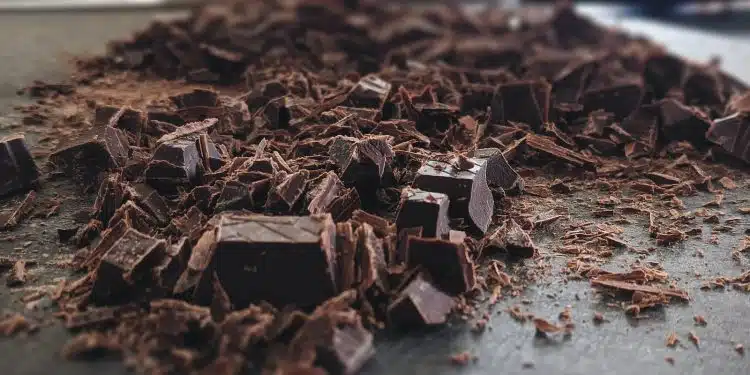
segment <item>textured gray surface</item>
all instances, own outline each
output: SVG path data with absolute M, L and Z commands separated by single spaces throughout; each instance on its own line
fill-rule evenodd
M 718 246 L 707 243 L 708 228 L 701 240 L 693 240 L 668 248 L 661 247 L 644 259 L 660 261 L 673 280 L 691 293 L 692 301 L 646 312 L 646 318 L 638 320 L 627 318 L 621 310 L 607 307 L 584 281 L 565 282 L 561 271 L 566 258 L 552 254 L 555 234 L 539 234 L 536 241 L 552 265 L 541 283 L 527 290 L 522 296 L 499 303 L 491 315 L 491 329 L 481 335 L 471 334 L 465 326 L 458 325 L 440 330 L 384 340 L 379 346 L 379 355 L 367 368 L 367 374 L 449 374 L 460 373 L 483 374 L 514 373 L 537 374 L 709 374 L 746 374 L 750 372 L 750 360 L 734 352 L 732 340 L 750 345 L 750 296 L 735 291 L 715 292 L 699 291 L 700 282 L 694 274 L 698 271 L 704 279 L 721 275 L 737 275 L 748 267 L 730 259 L 730 251 L 748 225 L 742 223 L 732 234 L 721 236 Z M 124 36 L 145 25 L 155 13 L 88 13 L 84 14 L 0 14 L 0 113 L 10 113 L 12 104 L 20 102 L 14 91 L 36 79 L 55 81 L 66 77 L 68 56 L 85 53 L 101 53 L 107 40 Z M 72 363 L 59 360 L 59 349 L 68 335 L 54 324 L 27 338 L 0 339 L 0 373 L 5 374 L 117 374 L 126 372 L 119 363 Z M 644 20 L 626 20 L 620 24 L 668 43 L 677 51 L 701 61 L 714 54 L 723 56 L 726 66 L 748 81 L 750 70 L 741 70 L 747 60 L 733 57 L 750 55 L 750 47 L 738 41 L 704 34 L 686 39 L 681 31 Z M 59 218 L 43 222 L 36 219 L 26 223 L 14 233 L 19 238 L 10 242 L 0 242 L 0 253 L 19 253 L 15 248 L 27 241 L 32 241 L 22 252 L 45 263 L 66 251 L 57 243 L 55 229 L 67 225 L 76 208 L 91 201 L 84 197 L 79 201 L 66 201 Z M 523 300 L 531 301 L 523 309 L 553 320 L 565 305 L 571 305 L 576 328 L 570 339 L 535 339 L 533 325 L 516 323 L 504 309 Z M 590 219 L 592 195 L 566 198 L 561 204 L 568 206 L 573 217 Z M 645 219 L 633 217 L 637 222 L 626 227 L 626 239 L 643 248 L 654 245 L 645 232 Z M 0 289 L 0 301 L 6 309 L 34 315 L 17 302 L 24 292 L 10 292 L 3 285 Z M 463 350 L 479 356 L 478 362 L 459 369 L 451 366 L 446 357 Z M 619 250 L 604 268 L 612 270 L 624 270 L 636 257 Z M 737 205 L 733 201 L 747 195 L 748 189 L 743 187 L 727 197 L 723 210 L 731 214 Z M 49 284 L 51 275 L 41 267 L 31 273 L 37 278 L 29 286 Z M 675 349 L 665 347 L 665 336 L 672 331 L 677 332 L 683 343 Z M 42 191 L 45 195 L 69 187 L 63 182 L 49 182 Z M 594 310 L 603 312 L 609 321 L 597 327 L 590 321 Z M 709 196 L 701 195 L 685 201 L 689 209 L 709 200 Z M 709 322 L 707 327 L 694 327 L 692 316 L 704 314 Z M 687 339 L 688 331 L 695 331 L 702 340 L 698 350 Z M 674 367 L 665 362 L 665 356 L 675 357 Z M 694 256 L 699 249 L 706 253 L 704 258 Z M 0 209 L 13 202 L 5 200 L 0 203 Z

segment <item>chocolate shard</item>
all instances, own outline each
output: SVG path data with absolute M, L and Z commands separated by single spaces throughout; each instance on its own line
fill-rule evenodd
M 219 103 L 219 96 L 216 91 L 204 89 L 194 89 L 194 90 L 170 97 L 170 99 L 177 107 L 181 109 L 195 107 L 216 107 Z
M 174 285 L 173 294 L 178 295 L 187 295 L 193 298 L 200 297 L 210 301 L 210 296 L 203 295 L 203 288 L 213 286 L 200 283 L 203 281 L 212 279 L 204 276 L 212 276 L 212 262 L 216 249 L 216 239 L 217 231 L 215 227 L 210 226 L 203 233 L 193 248 L 187 263 L 187 266 Z
M 525 258 L 530 258 L 536 255 L 536 248 L 527 232 L 513 219 L 509 219 L 493 233 L 482 240 L 481 247 L 483 255 L 496 251 L 504 251 L 513 256 Z
M 225 184 L 215 203 L 214 212 L 220 212 L 234 210 L 240 210 L 249 208 L 253 206 L 253 201 L 250 192 L 250 187 L 242 182 L 235 180 L 228 180 Z
M 713 124 L 708 130 L 705 137 L 710 141 L 720 146 L 727 153 L 745 162 L 750 162 L 750 114 L 742 112 L 738 112 L 726 117 L 714 120 Z
M 714 69 L 695 69 L 687 75 L 682 87 L 684 94 L 686 104 L 694 106 L 717 106 L 724 105 L 726 101 L 726 97 L 724 91 L 724 86 L 719 75 Z
M 533 134 L 527 134 L 525 138 L 526 144 L 533 149 L 539 151 L 576 166 L 591 170 L 595 169 L 596 165 L 596 161 L 593 159 L 580 153 L 556 144 L 550 139 L 546 137 Z
M 136 204 L 132 200 L 128 200 L 119 208 L 115 212 L 115 213 L 110 220 L 109 227 L 115 226 L 120 222 L 124 223 L 129 227 L 131 227 L 145 233 L 153 233 L 158 226 L 155 219 L 151 215 Z
M 378 313 L 384 312 L 389 301 L 387 278 L 387 264 L 382 240 L 376 236 L 372 227 L 368 224 L 364 223 L 358 227 L 355 234 L 357 241 L 356 248 L 355 261 L 357 268 L 357 274 L 358 288 L 361 293 Z
M 447 239 L 424 238 L 411 236 L 408 238 L 406 263 L 410 267 L 420 266 L 428 272 L 436 286 L 448 294 L 455 295 L 469 291 L 473 288 L 475 281 L 474 263 L 469 256 L 467 247 L 465 243 L 466 234 L 459 231 L 451 231 Z
M 0 222 L 1 226 L 0 225 L 0 229 L 5 230 L 10 230 L 18 226 L 25 218 L 29 216 L 33 209 L 36 201 L 36 192 L 32 190 L 25 197 L 21 202 L 5 220 L 4 222 Z
M 294 305 L 303 308 L 310 308 L 333 296 L 335 290 L 334 259 L 335 227 L 329 215 L 304 217 L 282 216 L 273 217 L 254 215 L 225 215 L 220 220 L 217 232 L 217 245 L 214 259 L 216 272 L 233 304 L 240 308 L 255 302 L 266 301 L 276 306 Z
M 188 237 L 182 237 L 175 243 L 166 247 L 164 257 L 160 263 L 153 268 L 153 277 L 157 286 L 166 293 L 171 294 L 177 281 L 187 268 L 188 263 L 192 252 L 192 247 Z
M 504 192 L 513 193 L 521 193 L 524 188 L 524 183 L 522 178 L 508 162 L 500 149 L 494 148 L 486 148 L 475 150 L 473 158 L 481 160 L 486 160 L 486 174 L 487 182 L 490 187 L 502 188 Z
M 646 84 L 653 93 L 656 98 L 663 98 L 671 89 L 680 87 L 687 72 L 687 65 L 683 59 L 675 56 L 663 53 L 659 53 L 648 57 L 644 64 L 644 71 L 643 75 Z
M 112 245 L 103 256 L 96 272 L 91 298 L 96 304 L 116 304 L 124 302 L 137 289 L 143 287 L 143 283 L 149 278 L 152 269 L 163 259 L 166 247 L 166 243 L 130 228 Z
M 66 174 L 86 186 L 90 187 L 93 180 L 97 182 L 100 172 L 124 166 L 128 160 L 129 146 L 127 138 L 121 130 L 108 126 L 94 128 L 84 133 L 75 139 L 64 144 L 50 155 L 50 162 Z
M 148 184 L 165 193 L 174 193 L 179 187 L 186 186 L 197 180 L 201 163 L 200 157 L 196 143 L 196 139 L 192 137 L 184 137 L 162 143 L 156 148 L 152 159 L 149 163 L 144 173 Z
M 375 108 L 381 111 L 391 91 L 392 85 L 379 77 L 374 75 L 369 75 L 360 79 L 348 94 L 346 105 L 353 107 Z
M 129 198 L 133 200 L 154 218 L 160 226 L 166 225 L 171 220 L 171 212 L 164 199 L 156 190 L 145 184 L 137 184 L 132 186 L 128 186 L 127 190 Z
M 199 136 L 197 145 L 203 168 L 206 172 L 210 172 L 218 170 L 225 164 L 225 160 L 222 154 L 207 134 L 203 133 L 199 135 Z
M 102 181 L 95 201 L 93 206 L 94 218 L 100 221 L 105 226 L 107 226 L 110 220 L 114 215 L 117 210 L 125 202 L 125 189 L 122 183 L 122 177 L 118 174 L 110 174 L 107 178 Z
M 171 133 L 165 135 L 158 139 L 157 143 L 159 144 L 171 142 L 184 137 L 193 136 L 206 131 L 218 123 L 218 119 L 214 118 L 209 118 L 202 121 L 189 123 L 181 126 L 175 131 Z
M 508 122 L 508 121 L 524 123 L 532 127 L 532 129 L 539 130 L 544 123 L 548 121 L 549 113 L 551 86 L 545 80 L 539 81 L 524 81 L 508 83 L 497 86 L 492 102 L 492 114 L 491 123 Z
M 455 306 L 455 302 L 453 298 L 438 289 L 428 282 L 423 274 L 419 274 L 407 286 L 392 303 L 388 306 L 388 317 L 389 323 L 396 327 L 403 329 L 410 329 L 440 325 L 446 323 L 448 316 Z
M 12 135 L 0 138 L 0 176 L 3 176 L 0 185 L 0 196 L 2 196 L 33 187 L 38 183 L 39 176 L 39 172 L 35 163 L 28 149 L 23 135 Z
M 643 86 L 639 83 L 625 83 L 588 91 L 583 96 L 582 101 L 585 112 L 590 112 L 601 109 L 605 111 L 613 114 L 616 121 L 621 121 L 635 111 L 641 103 L 643 95 Z
M 402 190 L 401 199 L 396 221 L 397 230 L 399 231 L 406 228 L 421 227 L 423 236 L 428 237 L 442 237 L 450 231 L 448 214 L 449 200 L 447 195 L 440 193 L 435 193 L 406 187 Z
M 363 367 L 375 354 L 374 339 L 372 334 L 359 324 L 352 325 L 344 325 L 340 327 L 334 327 L 330 332 L 330 336 L 324 345 L 319 346 L 317 352 L 317 361 L 330 375 L 353 375 L 358 373 Z
M 356 189 L 351 188 L 345 190 L 339 197 L 333 200 L 330 207 L 330 213 L 335 222 L 339 222 L 347 220 L 352 217 L 353 213 L 361 208 L 361 199 Z
M 106 106 L 98 106 L 95 111 L 94 120 L 94 126 L 109 126 L 136 134 L 140 132 L 145 122 L 145 116 L 143 112 L 134 109 L 126 106 L 120 107 Z
M 353 287 L 357 281 L 356 263 L 357 247 L 357 237 L 351 222 L 336 223 L 336 257 L 337 261 L 336 276 L 338 291 L 342 291 L 347 290 Z
M 458 165 L 459 158 L 455 158 L 452 163 L 437 161 L 428 161 L 421 166 L 414 181 L 414 186 L 425 191 L 442 193 L 448 196 L 450 200 L 449 211 L 449 216 L 466 219 L 476 230 L 484 233 L 489 226 L 494 208 L 494 199 L 488 185 L 487 178 L 487 160 L 475 159 L 465 159 L 467 165 Z
M 664 99 L 659 103 L 661 116 L 661 129 L 664 136 L 667 141 L 688 141 L 696 147 L 702 147 L 706 145 L 706 133 L 711 125 L 711 121 L 706 114 L 697 109 L 686 106 L 673 99 Z
M 389 170 L 394 154 L 390 144 L 392 139 L 388 136 L 370 136 L 360 139 L 338 136 L 333 139 L 329 148 L 329 156 L 339 169 L 341 180 L 348 185 L 354 184 L 376 188 L 381 185 L 385 172 Z
M 267 209 L 282 212 L 290 212 L 292 210 L 303 195 L 305 191 L 309 177 L 309 172 L 303 169 L 297 172 L 283 175 L 278 178 L 276 183 L 269 193 L 265 205 Z
M 329 171 L 321 178 L 317 185 L 310 190 L 307 195 L 308 205 L 307 210 L 312 214 L 321 214 L 331 212 L 331 207 L 340 194 L 345 188 L 339 177 L 333 172 Z
M 642 105 L 621 122 L 621 128 L 629 134 L 649 152 L 656 150 L 659 133 L 659 124 L 661 116 L 659 105 L 653 104 L 651 105 Z

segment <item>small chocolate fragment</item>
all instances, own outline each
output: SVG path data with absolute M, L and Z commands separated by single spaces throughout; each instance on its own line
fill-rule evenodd
M 225 164 L 224 158 L 214 143 L 210 139 L 207 134 L 204 133 L 199 135 L 198 142 L 198 148 L 204 170 L 207 172 L 218 170 Z
M 13 135 L 0 138 L 0 176 L 2 176 L 2 181 L 0 181 L 0 197 L 21 190 L 30 188 L 37 184 L 39 176 L 37 167 L 26 145 L 24 135 Z
M 316 359 L 321 367 L 325 368 L 329 375 L 355 375 L 375 354 L 374 340 L 372 334 L 359 324 L 354 325 L 344 325 L 341 327 L 333 327 L 330 338 L 325 345 L 319 346 Z
M 266 301 L 277 306 L 294 305 L 303 308 L 310 308 L 333 296 L 336 287 L 333 273 L 335 261 L 334 255 L 335 227 L 329 215 L 302 217 L 282 216 L 272 217 L 256 215 L 226 215 L 221 218 L 218 227 L 214 260 L 216 273 L 235 307 L 242 308 L 254 302 Z
M 659 132 L 659 124 L 661 116 L 659 106 L 655 104 L 653 105 L 642 105 L 621 122 L 621 128 L 635 138 L 637 142 L 644 146 L 647 151 L 652 152 L 656 149 Z M 626 150 L 626 156 L 628 156 Z
M 487 148 L 483 149 L 479 149 L 474 152 L 474 159 L 486 160 L 486 176 L 487 182 L 490 187 L 497 187 L 503 189 L 504 192 L 513 193 L 519 193 L 523 191 L 524 183 L 520 175 L 511 167 L 500 149 L 492 148 Z
M 447 293 L 455 295 L 469 291 L 473 288 L 475 281 L 474 265 L 468 254 L 468 250 L 464 242 L 465 233 L 458 231 L 451 231 L 447 240 L 409 236 L 407 247 L 407 266 L 412 267 L 422 266 L 429 274 L 435 285 Z
M 590 112 L 601 109 L 605 111 L 613 114 L 616 121 L 621 121 L 635 111 L 641 103 L 643 92 L 643 86 L 639 83 L 629 83 L 625 84 L 621 84 L 594 90 L 587 91 L 583 96 L 582 100 L 585 112 Z
M 545 80 L 539 81 L 525 81 L 508 83 L 499 85 L 496 90 L 492 102 L 492 116 L 491 123 L 508 122 L 508 121 L 525 123 L 536 130 L 541 129 L 542 125 L 548 121 L 551 89 L 551 86 Z
M 136 204 L 131 200 L 129 200 L 117 210 L 110 221 L 109 226 L 111 227 L 118 224 L 120 222 L 124 222 L 129 227 L 135 228 L 139 231 L 146 233 L 153 233 L 158 227 L 155 219 L 151 215 Z
M 206 285 L 199 285 L 203 275 L 212 275 L 211 270 L 211 264 L 216 248 L 216 228 L 212 226 L 209 229 L 205 230 L 195 245 L 188 261 L 187 267 L 175 284 L 173 291 L 174 295 L 182 295 L 192 291 L 192 297 L 207 297 L 200 294 L 203 290 L 199 287 L 206 287 Z M 206 276 L 205 281 L 211 278 Z M 213 287 L 209 284 L 208 287 Z
M 426 237 L 441 237 L 448 234 L 450 229 L 448 215 L 449 199 L 447 195 L 440 193 L 434 193 L 406 187 L 402 190 L 400 207 L 398 211 L 396 222 L 397 230 L 401 230 L 407 228 L 418 227 L 422 227 L 422 235 Z
M 145 121 L 144 113 L 129 107 L 99 106 L 95 109 L 94 124 L 96 126 L 110 126 L 114 128 L 121 129 L 136 134 L 140 132 Z
M 374 75 L 369 75 L 360 79 L 351 91 L 349 92 L 346 105 L 352 107 L 357 107 L 374 108 L 381 111 L 391 91 L 391 84 Z
M 6 285 L 9 287 L 15 287 L 23 285 L 27 282 L 28 274 L 26 270 L 27 261 L 20 260 L 15 262 L 11 270 L 6 279 Z
M 408 285 L 388 307 L 388 319 L 391 324 L 402 329 L 412 329 L 422 327 L 440 325 L 446 323 L 448 314 L 453 310 L 455 303 L 453 298 L 436 288 L 426 280 L 424 275 L 420 274 L 409 283 Z
M 356 263 L 356 252 L 357 238 L 353 229 L 351 222 L 336 223 L 336 244 L 335 248 L 337 253 L 337 269 L 336 276 L 338 291 L 343 291 L 353 287 L 357 280 Z
M 394 154 L 390 144 L 392 138 L 388 136 L 371 136 L 361 139 L 337 136 L 331 143 L 329 150 L 329 155 L 339 168 L 341 180 L 348 185 L 355 184 L 359 187 L 365 187 L 376 188 L 380 185 L 385 173 L 390 167 Z
M 197 134 L 204 132 L 212 127 L 218 123 L 218 119 L 214 118 L 209 118 L 199 122 L 194 122 L 186 124 L 180 127 L 174 132 L 165 135 L 160 138 L 156 143 L 161 144 L 171 142 L 180 138 L 191 136 Z
M 482 250 L 483 254 L 499 250 L 503 250 L 513 256 L 525 258 L 529 258 L 536 255 L 536 249 L 529 235 L 515 220 L 509 219 L 493 233 L 487 237 L 482 242 Z
M 240 210 L 252 207 L 253 203 L 248 186 L 236 180 L 228 180 L 225 184 L 220 195 L 216 201 L 214 212 L 219 212 L 233 210 Z
M 166 225 L 171 220 L 171 212 L 166 202 L 156 190 L 145 184 L 135 184 L 137 185 L 127 187 L 129 197 L 147 212 L 162 226 Z
M 421 166 L 414 181 L 414 186 L 422 190 L 446 194 L 450 198 L 449 212 L 450 216 L 467 219 L 478 231 L 484 233 L 489 226 L 494 208 L 494 199 L 488 186 L 486 174 L 487 160 L 468 159 L 474 166 L 468 169 L 460 169 L 455 166 L 456 162 L 450 163 L 438 161 L 429 161 Z
M 732 115 L 722 118 L 714 120 L 713 124 L 708 130 L 705 137 L 710 141 L 720 146 L 729 154 L 745 162 L 750 163 L 750 113 L 739 112 Z
M 331 212 L 331 208 L 336 199 L 339 197 L 339 193 L 344 189 L 344 185 L 335 173 L 328 171 L 317 185 L 307 193 L 309 203 L 307 208 L 310 214 L 321 214 Z
M 683 82 L 687 69 L 687 65 L 683 59 L 675 56 L 663 53 L 659 53 L 649 57 L 645 62 L 643 75 L 646 84 L 653 93 L 656 98 L 660 99 L 666 96 L 669 91 L 674 88 L 680 87 Z
M 674 176 L 664 173 L 653 172 L 649 172 L 644 175 L 654 182 L 660 185 L 667 185 L 678 184 L 683 181 Z
M 525 138 L 526 144 L 530 147 L 536 150 L 541 151 L 551 156 L 579 167 L 587 169 L 595 169 L 596 161 L 593 159 L 580 153 L 556 144 L 554 141 L 546 137 L 532 134 L 527 134 Z
M 285 175 L 279 181 L 270 191 L 265 205 L 267 209 L 282 212 L 290 212 L 302 196 L 305 191 L 309 177 L 309 172 L 303 169 L 297 172 Z
M 67 175 L 73 178 L 89 188 L 93 181 L 97 181 L 98 175 L 103 171 L 125 166 L 128 159 L 129 146 L 127 138 L 121 130 L 108 126 L 95 128 L 82 134 L 77 138 L 61 146 L 50 155 L 50 161 Z
M 123 187 L 121 175 L 113 173 L 103 180 L 98 192 L 97 197 L 93 206 L 94 218 L 100 221 L 104 226 L 108 225 L 110 220 L 118 209 L 119 209 L 125 200 L 125 191 Z
M 178 279 L 186 269 L 192 252 L 192 248 L 187 237 L 182 237 L 178 242 L 166 247 L 166 255 L 161 262 L 154 269 L 154 278 L 157 284 L 163 291 L 167 291 L 170 295 Z
M 183 93 L 170 97 L 170 99 L 177 107 L 181 109 L 195 107 L 216 107 L 219 103 L 219 97 L 218 93 L 212 90 L 202 89 L 195 89 L 192 91 Z
M 152 160 L 148 165 L 144 173 L 148 183 L 155 188 L 166 193 L 173 193 L 180 186 L 185 186 L 197 180 L 198 175 L 201 164 L 201 160 L 196 143 L 196 138 L 192 137 L 184 137 L 177 139 L 162 143 L 155 150 Z
M 696 147 L 703 147 L 706 143 L 706 133 L 711 125 L 711 122 L 708 116 L 697 109 L 686 106 L 673 99 L 665 99 L 659 103 L 661 115 L 661 129 L 663 134 L 667 141 L 688 141 Z
M 92 300 L 99 304 L 115 304 L 125 301 L 125 299 L 143 279 L 149 276 L 151 270 L 163 259 L 166 247 L 166 243 L 130 228 L 112 245 L 103 256 L 97 270 L 92 292 Z
M 7 219 L 2 225 L 0 229 L 5 230 L 10 230 L 14 228 L 20 224 L 31 212 L 34 206 L 36 199 L 36 191 L 30 191 L 24 199 Z

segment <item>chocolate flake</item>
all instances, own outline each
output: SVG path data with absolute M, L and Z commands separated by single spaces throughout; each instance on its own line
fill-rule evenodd
M 39 173 L 36 165 L 28 149 L 23 135 L 13 135 L 0 138 L 0 176 L 4 176 L 0 184 L 0 196 L 2 196 L 33 187 L 37 184 L 39 177 Z

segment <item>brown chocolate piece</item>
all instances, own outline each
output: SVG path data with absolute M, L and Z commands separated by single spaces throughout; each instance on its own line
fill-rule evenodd
M 233 304 L 240 308 L 254 302 L 266 301 L 277 306 L 293 305 L 305 308 L 312 307 L 333 296 L 335 290 L 334 259 L 335 227 L 329 215 L 302 217 L 282 216 L 272 217 L 256 215 L 226 215 L 221 218 L 218 227 L 214 260 L 216 272 Z
M 23 135 L 14 135 L 0 138 L 0 176 L 3 176 L 0 182 L 0 196 L 2 196 L 35 186 L 38 182 L 39 174 L 37 167 L 28 149 Z
M 589 91 L 584 94 L 582 100 L 585 112 L 589 112 L 600 109 L 613 114 L 616 121 L 621 121 L 627 117 L 637 109 L 641 103 L 643 92 L 643 86 L 639 83 L 626 83 Z
M 356 261 L 357 249 L 357 238 L 353 228 L 351 222 L 336 223 L 336 256 L 337 261 L 336 278 L 338 290 L 343 291 L 353 287 L 357 281 Z
M 589 169 L 594 169 L 596 164 L 595 160 L 578 152 L 577 152 L 556 144 L 550 139 L 545 137 L 532 134 L 528 134 L 525 138 L 526 144 L 530 147 L 534 149 L 545 153 L 556 158 L 582 168 Z
M 154 268 L 154 278 L 158 286 L 163 290 L 171 294 L 177 281 L 186 269 L 192 252 L 192 247 L 187 237 L 182 237 L 176 243 L 166 247 L 165 252 L 165 256 L 161 262 Z
M 337 175 L 332 172 L 327 172 L 317 185 L 309 191 L 307 195 L 309 204 L 307 208 L 310 214 L 321 214 L 331 212 L 331 208 L 341 192 L 344 188 L 343 184 Z
M 504 122 L 519 122 L 527 124 L 536 130 L 541 129 L 542 125 L 548 121 L 550 101 L 551 87 L 545 80 L 539 81 L 524 81 L 508 83 L 499 85 L 496 90 L 492 102 L 492 113 L 493 117 L 490 121 L 493 123 Z
M 185 137 L 161 143 L 159 145 L 154 152 L 152 160 L 148 165 L 144 173 L 148 184 L 161 191 L 168 193 L 172 193 L 176 191 L 177 187 L 189 185 L 197 180 L 199 171 L 202 164 L 196 142 L 197 138 L 193 137 Z
M 281 212 L 289 212 L 293 209 L 304 193 L 306 188 L 309 177 L 309 172 L 304 169 L 294 173 L 286 174 L 282 177 L 277 179 L 278 181 L 269 193 L 265 206 L 268 209 Z
M 228 180 L 225 184 L 215 204 L 214 212 L 219 212 L 233 210 L 240 210 L 252 207 L 253 205 L 253 201 L 250 192 L 250 187 L 237 180 Z
M 333 139 L 328 152 L 330 157 L 338 167 L 341 180 L 348 185 L 355 185 L 359 188 L 369 187 L 371 189 L 379 187 L 386 171 L 389 170 L 394 154 L 390 144 L 392 137 L 384 136 L 371 136 L 362 140 L 340 136 Z
M 320 366 L 326 369 L 327 373 L 333 375 L 353 375 L 359 372 L 362 367 L 375 355 L 374 339 L 372 334 L 360 325 L 345 325 L 341 327 L 334 327 L 331 331 L 330 338 L 325 345 L 320 346 L 317 352 L 317 360 Z
M 681 58 L 667 54 L 662 53 L 649 56 L 645 62 L 643 75 L 645 82 L 648 87 L 654 94 L 656 98 L 663 98 L 672 89 L 682 85 L 687 69 L 687 64 Z
M 214 118 L 209 118 L 199 122 L 188 123 L 179 127 L 176 131 L 165 135 L 160 138 L 156 143 L 161 144 L 171 142 L 181 138 L 186 137 L 192 136 L 206 131 L 218 123 L 218 119 Z
M 161 227 L 165 225 L 171 220 L 171 212 L 165 200 L 156 190 L 145 184 L 136 184 L 127 188 L 129 197 L 134 201 L 154 218 Z
M 125 190 L 121 181 L 122 177 L 118 174 L 111 174 L 103 180 L 99 188 L 98 194 L 93 206 L 94 218 L 100 221 L 104 226 L 108 225 L 110 220 L 125 201 Z
M 207 134 L 204 133 L 199 135 L 198 140 L 198 149 L 202 162 L 203 169 L 207 172 L 218 170 L 226 163 L 222 154 Z
M 750 115 L 743 112 L 739 112 L 732 115 L 719 119 L 714 120 L 713 124 L 708 130 L 705 137 L 710 141 L 722 147 L 725 152 L 745 162 L 750 162 Z
M 6 285 L 9 287 L 15 287 L 20 286 L 26 283 L 28 278 L 28 274 L 26 270 L 27 261 L 20 260 L 15 262 L 11 270 L 6 279 Z
M 439 290 L 427 281 L 424 276 L 420 274 L 409 283 L 408 285 L 388 307 L 388 317 L 389 323 L 402 329 L 412 329 L 422 327 L 440 325 L 446 323 L 448 315 L 453 309 L 455 305 L 453 298 Z
M 636 138 L 636 140 L 648 150 L 653 151 L 656 149 L 659 132 L 659 124 L 661 116 L 659 105 L 643 105 L 638 108 L 628 117 L 622 121 L 621 128 L 629 134 Z
M 103 256 L 97 270 L 92 292 L 92 300 L 99 304 L 116 304 L 124 301 L 144 280 L 150 276 L 150 272 L 163 258 L 166 246 L 165 242 L 141 233 L 134 229 L 128 229 L 107 251 Z
M 591 284 L 595 286 L 630 292 L 638 292 L 650 294 L 664 295 L 681 299 L 685 301 L 689 300 L 689 296 L 687 292 L 679 289 L 666 288 L 662 287 L 637 284 L 632 282 L 624 281 L 612 280 L 604 278 L 595 278 L 591 280 Z
M 681 180 L 674 176 L 665 173 L 651 172 L 647 172 L 645 176 L 656 183 L 660 185 L 664 185 L 677 184 L 681 182 Z
M 706 138 L 705 134 L 711 125 L 711 122 L 706 115 L 697 109 L 686 106 L 673 99 L 664 99 L 659 104 L 661 116 L 661 127 L 662 133 L 667 141 L 687 141 L 696 146 L 700 147 L 706 145 Z
M 381 110 L 391 91 L 391 84 L 374 75 L 369 75 L 360 79 L 348 94 L 346 105 L 353 107 L 366 108 L 373 108 Z
M 493 188 L 501 188 L 504 192 L 513 193 L 521 193 L 524 188 L 524 182 L 520 175 L 511 167 L 500 149 L 492 148 L 477 149 L 473 156 L 475 159 L 486 160 L 486 177 L 488 185 Z
M 129 146 L 127 138 L 121 130 L 108 126 L 94 128 L 82 134 L 75 139 L 62 145 L 50 155 L 50 161 L 66 174 L 86 186 L 91 186 L 92 181 L 97 181 L 98 175 L 104 171 L 124 166 L 128 160 Z
M 125 223 L 128 227 L 132 227 L 144 233 L 153 233 L 158 226 L 156 220 L 151 215 L 136 204 L 131 200 L 128 201 L 115 211 L 115 213 L 110 221 L 109 226 L 111 227 L 121 222 Z
M 454 164 L 438 161 L 428 161 L 421 166 L 414 181 L 414 186 L 424 191 L 443 193 L 448 196 L 450 200 L 449 213 L 451 217 L 465 218 L 476 230 L 484 233 L 489 226 L 494 208 L 494 200 L 487 182 L 487 160 L 475 159 L 468 159 L 473 166 L 466 169 L 461 169 Z
M 140 132 L 145 121 L 145 115 L 141 112 L 129 107 L 120 107 L 108 106 L 98 106 L 95 111 L 94 120 L 94 126 L 109 126 L 136 134 Z
M 536 249 L 528 233 L 513 219 L 509 219 L 493 233 L 482 240 L 482 250 L 483 254 L 499 250 L 504 251 L 513 256 L 525 258 L 529 258 L 536 255 Z
M 173 291 L 174 294 L 181 295 L 191 292 L 193 297 L 208 297 L 200 294 L 204 291 L 199 287 L 206 287 L 207 285 L 199 285 L 201 281 L 202 276 L 212 276 L 211 264 L 216 248 L 216 228 L 212 226 L 205 230 L 195 245 L 188 261 L 187 267 L 175 284 Z M 210 277 L 206 277 L 204 281 L 210 279 Z
M 397 230 L 401 230 L 406 228 L 421 227 L 423 236 L 428 237 L 442 237 L 450 231 L 448 215 L 449 200 L 447 195 L 440 193 L 435 193 L 406 187 L 402 190 L 400 206 L 398 212 L 396 222 Z
M 468 250 L 464 242 L 466 235 L 462 232 L 452 230 L 446 240 L 430 238 L 408 237 L 406 262 L 409 267 L 421 266 L 429 273 L 435 285 L 445 292 L 454 295 L 466 292 L 473 288 L 475 281 L 474 265 L 468 254 Z
M 26 196 L 2 225 L 1 229 L 5 230 L 9 230 L 14 228 L 20 224 L 31 212 L 35 203 L 36 199 L 36 191 L 30 191 Z

